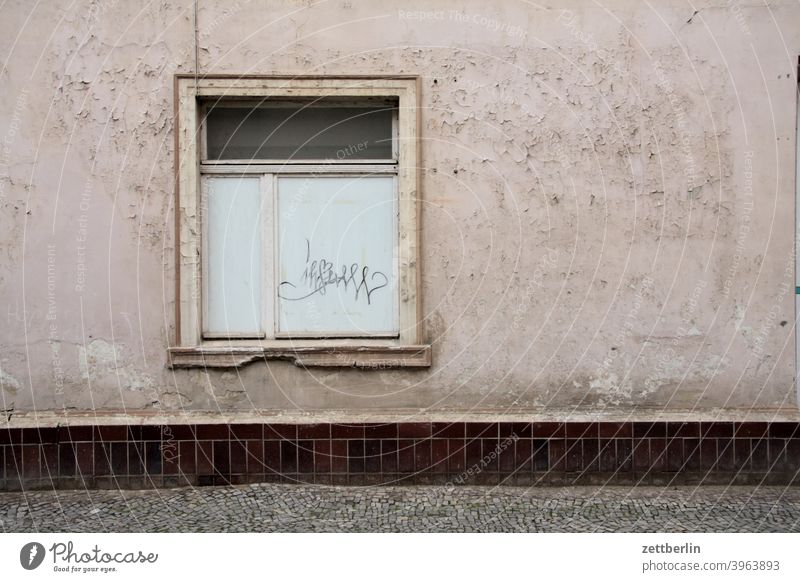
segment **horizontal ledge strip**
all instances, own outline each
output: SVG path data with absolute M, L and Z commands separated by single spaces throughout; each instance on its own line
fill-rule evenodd
M 173 368 L 191 368 L 196 367 L 227 368 L 236 367 L 262 359 L 283 359 L 293 361 L 295 365 L 302 367 L 355 367 L 365 369 L 385 369 L 407 367 L 431 367 L 431 345 L 388 346 L 329 345 L 328 346 L 308 347 L 251 346 L 243 347 L 173 347 L 168 349 L 169 365 Z
M 135 411 L 116 409 L 78 411 L 50 410 L 6 412 L 0 419 L 0 428 L 22 428 L 68 426 L 123 425 L 256 424 L 318 424 L 323 423 L 344 424 L 431 423 L 555 422 L 559 423 L 604 422 L 800 422 L 800 414 L 797 409 L 777 409 L 745 410 L 739 409 L 675 410 L 667 412 L 659 410 L 637 409 L 608 410 L 602 413 L 586 410 L 561 408 L 545 410 L 520 409 L 513 412 L 482 410 L 471 411 L 406 409 L 371 411 L 343 410 L 310 410 L 306 411 L 266 410 L 233 411 L 183 410 L 168 411 L 156 409 Z

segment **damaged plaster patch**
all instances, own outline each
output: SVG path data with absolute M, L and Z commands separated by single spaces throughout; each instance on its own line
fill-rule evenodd
M 628 380 L 621 383 L 617 373 L 612 372 L 605 375 L 590 380 L 589 385 L 590 390 L 599 398 L 599 403 L 607 405 L 617 405 L 627 403 L 631 401 L 633 388 L 632 383 Z
M 21 383 L 15 378 L 0 368 L 0 385 L 4 391 L 14 396 L 16 395 L 21 387 Z
M 95 339 L 86 346 L 80 346 L 79 351 L 79 366 L 81 377 L 85 380 L 97 383 L 107 383 L 109 379 L 113 379 L 124 389 L 136 391 L 149 390 L 153 389 L 154 383 L 149 375 L 138 372 L 133 364 L 124 364 L 124 354 L 121 346 L 109 343 L 101 339 Z

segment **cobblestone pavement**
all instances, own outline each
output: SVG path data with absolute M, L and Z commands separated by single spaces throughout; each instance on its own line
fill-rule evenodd
M 800 532 L 800 488 L 766 487 L 753 488 L 737 487 L 671 488 L 639 487 L 503 488 L 459 487 L 376 487 L 370 488 L 291 485 L 252 485 L 248 486 L 136 491 L 112 491 L 104 490 L 15 493 L 0 493 L 0 525 L 5 532 L 94 532 L 166 532 L 267 531 L 290 532 L 326 531 L 429 532 L 654 532 Z

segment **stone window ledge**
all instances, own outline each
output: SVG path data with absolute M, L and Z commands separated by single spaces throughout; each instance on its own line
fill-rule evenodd
M 170 368 L 235 368 L 258 360 L 275 359 L 291 360 L 298 367 L 352 367 L 365 369 L 414 368 L 425 368 L 431 366 L 431 345 L 382 346 L 338 345 L 334 346 L 283 347 L 279 346 L 213 346 L 173 347 L 168 349 Z

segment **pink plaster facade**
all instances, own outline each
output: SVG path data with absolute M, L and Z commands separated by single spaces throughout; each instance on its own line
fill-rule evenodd
M 800 51 L 800 6 L 788 0 L 768 3 L 636 1 L 530 3 L 516 0 L 411 2 L 198 1 L 198 46 L 196 52 L 192 2 L 11 2 L 0 9 L 0 406 L 13 423 L 50 423 L 65 415 L 112 418 L 157 416 L 174 420 L 186 416 L 356 418 L 494 415 L 549 417 L 647 418 L 670 413 L 684 418 L 751 417 L 798 419 L 795 379 L 795 237 L 797 62 Z M 233 370 L 170 370 L 166 351 L 175 341 L 174 74 L 195 73 L 195 53 L 200 75 L 419 75 L 421 91 L 420 160 L 422 306 L 425 340 L 433 346 L 433 366 L 423 370 L 301 369 L 285 361 L 257 362 Z

